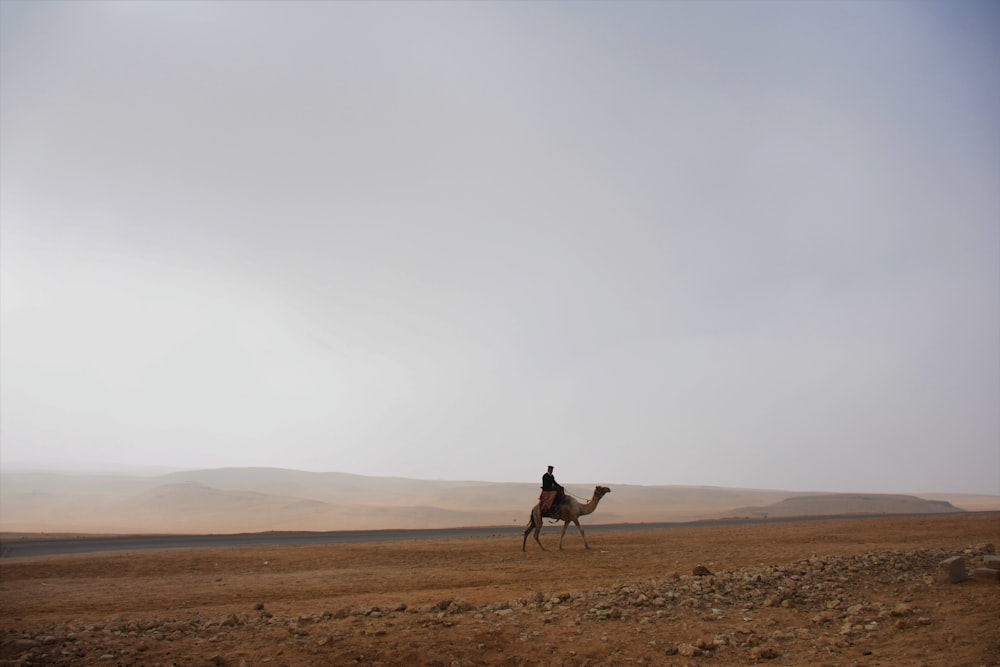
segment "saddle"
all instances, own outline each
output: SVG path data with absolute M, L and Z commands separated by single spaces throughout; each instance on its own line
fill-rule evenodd
M 556 514 L 562 499 L 559 491 L 542 491 L 539 497 L 540 508 L 542 516 L 546 517 L 550 517 Z

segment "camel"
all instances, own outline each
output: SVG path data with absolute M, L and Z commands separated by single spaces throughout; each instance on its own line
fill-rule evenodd
M 572 520 L 578 529 L 586 549 L 590 548 L 586 541 L 584 532 L 579 522 L 579 517 L 593 512 L 603 496 L 611 492 L 610 488 L 602 486 L 597 486 L 590 501 L 582 505 L 574 498 L 567 495 L 561 504 L 555 508 L 549 518 L 553 518 L 564 522 L 558 548 L 563 550 L 563 539 L 569 524 Z M 526 543 L 529 533 L 534 532 L 534 539 L 544 551 L 546 549 L 539 540 L 539 536 L 543 521 L 540 504 L 536 504 L 531 511 L 528 525 L 524 532 L 524 537 L 522 545 L 522 551 L 526 551 Z

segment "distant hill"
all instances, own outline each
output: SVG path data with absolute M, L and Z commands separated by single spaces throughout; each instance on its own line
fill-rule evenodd
M 757 516 L 780 517 L 838 515 L 905 514 L 927 514 L 960 512 L 965 511 L 944 500 L 930 500 L 908 495 L 880 494 L 817 494 L 791 497 L 766 506 L 737 508 L 734 512 L 734 516 Z
M 269 468 L 226 468 L 167 473 L 159 476 L 77 475 L 46 473 L 0 473 L 0 533 L 227 533 L 284 530 L 343 530 L 523 525 L 539 493 L 538 484 L 423 480 Z M 736 516 L 779 516 L 848 514 L 925 513 L 962 511 L 940 495 L 931 500 L 910 496 L 867 494 L 797 494 L 787 491 L 698 486 L 650 486 L 610 484 L 612 490 L 586 524 L 673 522 Z M 977 510 L 1000 510 L 1000 496 L 960 496 Z M 585 501 L 592 495 L 596 483 L 567 483 L 567 491 Z

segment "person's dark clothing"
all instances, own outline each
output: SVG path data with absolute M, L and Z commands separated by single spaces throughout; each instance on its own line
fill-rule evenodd
M 541 507 L 543 515 L 548 515 L 549 511 L 555 509 L 562 503 L 564 496 L 564 490 L 562 486 L 556 482 L 554 475 L 550 472 L 546 472 L 543 476 L 542 481 L 542 492 L 540 496 Z
M 557 483 L 552 473 L 547 472 L 543 475 L 542 480 L 542 491 L 553 491 L 557 490 L 561 488 Z

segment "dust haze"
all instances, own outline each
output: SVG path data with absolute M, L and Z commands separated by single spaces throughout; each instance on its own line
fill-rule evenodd
M 225 468 L 175 472 L 154 476 L 122 475 L 79 475 L 21 472 L 0 474 L 0 531 L 8 533 L 70 533 L 93 534 L 138 533 L 237 533 L 241 532 L 406 529 L 523 525 L 539 491 L 537 484 L 472 481 L 443 481 L 367 476 L 335 472 L 322 473 L 273 468 Z M 831 494 L 702 486 L 661 486 L 615 485 L 594 513 L 585 519 L 590 524 L 672 522 L 737 516 L 753 518 L 804 515 L 875 514 L 919 514 L 1000 509 L 1000 495 L 929 494 L 921 497 L 893 494 Z M 569 493 L 588 500 L 598 482 L 563 482 Z

